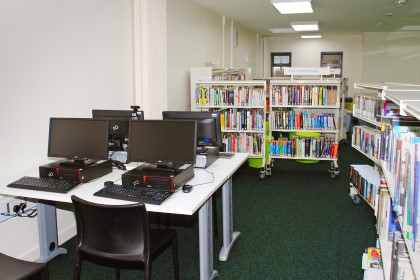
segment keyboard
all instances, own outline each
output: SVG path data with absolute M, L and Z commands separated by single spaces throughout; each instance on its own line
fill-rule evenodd
M 80 182 L 68 180 L 49 178 L 43 178 L 35 177 L 25 176 L 8 185 L 7 187 L 25 189 L 31 190 L 42 191 L 61 193 L 66 193 L 80 184 Z
M 224 152 L 219 152 L 219 157 L 222 158 L 232 158 L 235 154 L 236 153 Z
M 126 186 L 115 184 L 106 186 L 94 194 L 95 196 L 99 196 L 114 199 L 126 200 L 136 202 L 152 204 L 159 205 L 169 197 L 173 194 L 173 192 L 164 190 L 159 190 L 151 188 L 138 187 L 130 186 Z

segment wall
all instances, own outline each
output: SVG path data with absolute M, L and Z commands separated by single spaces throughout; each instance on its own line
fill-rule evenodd
M 420 31 L 407 31 L 405 32 L 381 33 L 365 33 L 363 37 L 363 66 L 362 71 L 363 75 L 361 81 L 369 83 L 388 82 L 394 82 L 420 84 Z
M 351 94 L 353 91 L 352 85 L 356 82 L 360 82 L 362 78 L 361 72 L 362 64 L 362 36 L 354 35 L 341 36 L 323 36 L 322 39 L 304 39 L 295 36 L 291 37 L 269 37 L 264 39 L 264 70 L 263 75 L 268 78 L 271 74 L 271 52 L 292 52 L 292 67 L 320 67 L 320 62 L 321 52 L 328 52 L 343 51 L 343 77 L 349 78 L 349 93 Z
M 0 182 L 3 186 L 31 172 L 47 161 L 47 142 L 49 118 L 53 116 L 72 117 L 90 117 L 92 108 L 129 109 L 133 99 L 132 0 L 92 0 L 88 1 L 76 0 L 52 0 L 22 1 L 2 0 L 0 4 L 0 32 L 2 39 L 0 46 L 0 119 L 2 130 L 0 141 L 3 159 L 0 163 Z M 38 256 L 37 239 L 36 219 L 14 218 L 0 224 L 0 229 L 3 237 L 0 241 L 0 251 L 16 256 L 34 260 Z M 59 209 L 59 241 L 62 242 L 74 233 L 74 221 L 72 212 Z
M 257 35 L 233 23 L 234 28 L 238 29 L 239 39 L 238 47 L 231 48 L 231 33 L 232 21 L 222 15 L 215 14 L 207 10 L 188 0 L 171 0 L 167 2 L 167 25 L 168 77 L 167 81 L 168 87 L 168 110 L 190 110 L 190 67 L 212 66 L 212 59 L 218 59 L 221 63 L 213 66 L 216 68 L 223 68 L 227 67 L 242 68 L 257 67 Z

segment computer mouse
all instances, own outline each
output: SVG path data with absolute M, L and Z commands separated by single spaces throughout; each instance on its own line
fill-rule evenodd
M 182 187 L 182 191 L 185 193 L 187 193 L 191 192 L 191 191 L 193 187 L 192 185 L 185 185 Z
M 112 181 L 105 181 L 104 184 L 105 187 L 111 186 L 115 183 Z

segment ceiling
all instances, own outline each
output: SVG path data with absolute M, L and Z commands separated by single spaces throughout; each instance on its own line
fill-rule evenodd
M 295 21 L 318 21 L 319 25 L 319 32 L 323 35 L 340 35 L 361 34 L 365 32 L 385 32 L 398 31 L 404 26 L 420 25 L 420 0 L 405 0 L 405 4 L 396 4 L 396 0 L 312 0 L 313 14 L 305 14 L 283 15 L 278 12 L 271 3 L 271 0 L 190 0 L 197 4 L 228 18 L 233 20 L 242 26 L 264 36 L 290 36 L 290 34 L 275 34 L 269 31 L 269 28 L 290 28 L 290 22 Z

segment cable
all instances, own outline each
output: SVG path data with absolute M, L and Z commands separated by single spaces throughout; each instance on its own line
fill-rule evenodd
M 211 181 L 197 184 L 191 186 L 194 186 L 192 187 L 197 186 L 207 184 L 213 183 L 214 181 L 214 173 L 209 171 L 205 169 L 199 168 L 195 168 L 195 170 L 202 170 L 208 173 L 209 175 L 210 173 L 212 177 Z

